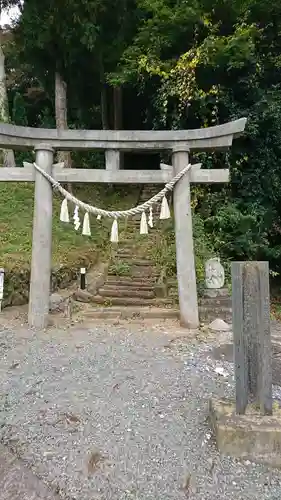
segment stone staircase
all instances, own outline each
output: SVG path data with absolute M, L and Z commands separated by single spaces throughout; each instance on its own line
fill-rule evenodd
M 113 250 L 111 260 L 104 279 L 92 291 L 90 285 L 87 292 L 77 294 L 77 300 L 88 302 L 93 306 L 85 315 L 92 317 L 128 317 L 132 316 L 179 317 L 177 279 L 167 281 L 160 275 L 160 271 L 149 256 L 161 228 L 161 221 L 159 221 L 160 209 L 160 204 L 153 207 L 153 216 L 154 228 L 149 230 L 149 235 L 139 235 L 140 217 L 130 218 L 120 232 L 119 242 Z M 222 296 L 216 297 L 203 297 L 199 299 L 199 313 L 201 322 L 209 322 L 219 317 L 231 323 L 231 301 L 227 293 L 222 290 Z M 142 190 L 138 204 L 143 203 L 159 192 L 161 187 L 153 185 L 146 185 Z
M 160 211 L 160 207 L 154 207 L 154 216 L 155 228 L 149 230 L 149 235 L 139 235 L 140 221 L 140 216 L 128 220 L 116 249 L 113 253 L 106 280 L 104 284 L 98 289 L 97 295 L 93 298 L 92 302 L 98 304 L 113 306 L 162 306 L 172 304 L 172 301 L 165 297 L 165 292 L 157 291 L 157 285 L 160 274 L 154 263 L 148 256 L 149 252 L 149 248 L 153 243 Z M 144 187 L 139 200 L 139 205 L 159 192 L 159 186 L 147 186 Z M 141 246 L 139 243 L 141 239 Z
M 128 314 L 132 310 L 137 315 L 142 315 L 143 311 L 151 312 L 156 316 L 178 316 L 177 308 L 173 310 L 174 300 L 167 293 L 167 286 L 161 279 L 161 273 L 149 256 L 151 249 L 155 243 L 160 225 L 159 219 L 161 204 L 153 207 L 153 216 L 154 228 L 149 228 L 149 235 L 140 235 L 140 216 L 129 219 L 120 233 L 119 242 L 113 250 L 110 264 L 104 282 L 97 289 L 95 294 L 87 297 L 87 301 L 99 307 L 92 314 L 100 316 L 120 311 L 124 313 L 125 307 Z M 142 190 L 138 204 L 143 203 L 159 192 L 161 187 L 147 184 Z M 80 292 L 80 301 L 82 295 Z

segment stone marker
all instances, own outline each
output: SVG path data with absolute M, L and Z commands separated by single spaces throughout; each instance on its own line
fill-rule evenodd
M 225 280 L 225 276 L 224 269 L 221 263 L 219 258 L 212 258 L 207 261 L 205 265 L 205 272 L 206 276 L 205 280 L 206 286 L 209 289 L 219 289 L 223 287 L 224 285 Z
M 273 410 L 272 397 L 272 370 L 270 328 L 269 268 L 267 262 L 233 262 L 232 267 L 232 300 L 236 401 L 216 400 L 210 401 L 210 416 L 219 451 L 241 459 L 248 459 L 252 461 L 262 462 L 275 467 L 281 467 L 281 411 L 279 407 Z

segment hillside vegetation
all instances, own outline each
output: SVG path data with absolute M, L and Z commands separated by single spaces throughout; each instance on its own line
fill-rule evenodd
M 200 186 L 193 189 L 193 204 L 195 228 L 195 245 L 199 256 L 203 239 L 211 254 L 219 254 L 223 262 L 245 259 L 269 260 L 271 269 L 279 276 L 281 258 L 281 162 L 281 2 L 265 0 L 192 0 L 188 2 L 164 0 L 97 0 L 41 0 L 25 0 L 18 20 L 0 32 L 0 42 L 5 58 L 7 101 L 1 84 L 1 120 L 34 127 L 131 130 L 150 129 L 189 129 L 212 126 L 245 116 L 247 120 L 247 127 L 242 137 L 235 141 L 230 151 L 193 154 L 192 161 L 201 161 L 204 168 L 231 168 L 231 183 L 227 186 Z M 0 214 L 2 259 L 7 266 L 13 261 L 29 261 L 30 249 L 32 187 L 4 186 Z M 74 254 L 78 250 L 79 256 L 103 244 L 103 235 L 88 241 L 54 223 L 54 262 Z M 104 164 L 104 155 L 92 150 L 82 155 L 74 152 L 59 154 L 59 160 L 64 160 L 67 166 L 101 168 Z M 160 160 L 171 161 L 166 151 L 159 155 L 125 156 L 125 168 L 156 168 Z M 174 255 L 172 230 L 167 235 L 167 249 L 164 256 Z M 5 0 L 5 6 L 20 4 L 19 0 Z M 29 157 L 16 153 L 16 164 Z M 104 231 L 97 225 L 96 236 Z M 112 189 L 109 202 L 116 205 L 112 195 Z M 93 194 L 89 188 L 89 200 Z M 99 191 L 103 199 L 103 188 Z

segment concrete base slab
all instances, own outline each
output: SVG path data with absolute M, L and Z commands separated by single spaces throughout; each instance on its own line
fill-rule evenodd
M 114 306 L 110 307 L 99 307 L 95 308 L 93 307 L 83 312 L 83 316 L 88 319 L 99 319 L 103 318 L 107 319 L 111 318 L 122 319 L 131 319 L 135 318 L 144 319 L 148 318 L 151 319 L 179 319 L 179 310 L 175 309 L 152 307 L 131 307 Z
M 209 410 L 211 422 L 219 452 L 239 459 L 248 460 L 252 462 L 263 463 L 272 467 L 281 468 L 281 408 L 276 408 L 272 416 L 261 416 L 257 410 L 253 405 L 249 405 L 245 415 L 235 415 L 235 403 L 228 400 L 221 400 L 211 399 L 209 405 Z

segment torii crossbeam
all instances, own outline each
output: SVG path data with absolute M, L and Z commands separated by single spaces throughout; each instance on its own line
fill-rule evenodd
M 0 149 L 36 149 L 36 163 L 59 182 L 116 183 L 141 183 L 164 184 L 168 182 L 189 163 L 189 151 L 220 150 L 229 148 L 233 140 L 243 132 L 246 124 L 246 117 L 226 124 L 203 129 L 172 131 L 108 131 L 40 129 L 0 124 Z M 48 323 L 51 266 L 52 228 L 52 186 L 32 165 L 25 163 L 24 168 L 0 168 L 0 181 L 35 182 L 35 195 L 32 252 L 29 309 L 28 320 L 31 327 L 44 328 Z M 178 289 L 179 293 L 180 316 L 182 325 L 191 328 L 199 327 L 198 307 L 190 198 L 190 183 L 223 183 L 229 181 L 229 169 L 203 170 L 198 163 L 177 183 L 174 189 L 174 206 L 176 241 Z M 170 150 L 172 154 L 172 166 L 162 164 L 160 170 L 120 170 L 120 150 L 125 151 L 158 150 Z M 64 168 L 59 164 L 53 166 L 54 150 L 89 150 L 98 149 L 105 150 L 106 160 L 106 169 L 72 169 Z

